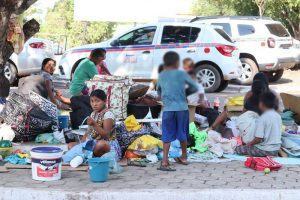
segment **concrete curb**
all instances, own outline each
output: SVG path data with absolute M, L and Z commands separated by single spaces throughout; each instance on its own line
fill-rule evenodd
M 140 199 L 147 200 L 195 200 L 251 200 L 299 200 L 300 194 L 300 190 L 296 190 L 256 189 L 201 189 L 197 190 L 191 189 L 172 189 L 162 190 L 158 189 L 136 190 L 112 190 L 89 192 L 68 192 L 57 190 L 52 191 L 44 189 L 11 188 L 0 187 L 1 200 L 24 200 L 41 199 L 46 200 L 50 199 L 61 200 L 109 200 L 109 199 L 124 200 Z

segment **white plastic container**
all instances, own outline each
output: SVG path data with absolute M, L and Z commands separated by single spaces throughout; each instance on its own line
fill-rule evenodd
M 40 181 L 52 181 L 61 179 L 62 158 L 63 150 L 57 147 L 38 147 L 31 149 L 30 154 L 31 154 L 32 170 L 32 179 Z

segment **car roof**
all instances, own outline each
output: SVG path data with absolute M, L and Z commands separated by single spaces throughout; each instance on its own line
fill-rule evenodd
M 242 21 L 257 22 L 266 24 L 275 23 L 281 24 L 281 22 L 273 20 L 272 18 L 268 17 L 250 16 L 212 16 L 204 17 L 198 16 L 190 20 L 190 22 L 194 22 L 209 21 L 219 21 L 221 22 L 222 20 L 231 21 Z
M 132 29 L 136 29 L 148 26 L 168 26 L 166 25 L 175 26 L 187 26 L 204 27 L 208 27 L 211 25 L 203 24 L 196 24 L 188 22 L 158 22 L 154 23 L 148 23 L 133 27 Z

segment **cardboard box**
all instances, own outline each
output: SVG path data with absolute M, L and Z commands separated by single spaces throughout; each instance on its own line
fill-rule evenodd
M 289 109 L 295 113 L 296 114 L 295 119 L 295 120 L 298 124 L 300 121 L 300 91 L 289 91 L 291 92 L 281 93 L 280 95 L 282 99 L 285 109 Z

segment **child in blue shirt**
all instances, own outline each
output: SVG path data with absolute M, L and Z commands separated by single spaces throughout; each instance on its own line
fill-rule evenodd
M 196 84 L 186 72 L 178 70 L 180 60 L 179 55 L 175 52 L 170 51 L 165 54 L 163 58 L 164 64 L 164 70 L 160 73 L 157 85 L 158 94 L 161 98 L 163 103 L 162 130 L 163 152 L 163 159 L 160 166 L 157 170 L 168 171 L 175 171 L 175 169 L 171 168 L 168 160 L 168 156 L 171 142 L 176 140 L 176 139 L 180 141 L 181 146 L 182 150 L 182 156 L 175 159 L 177 163 L 187 165 L 187 137 L 189 133 L 189 116 L 186 91 L 193 93 L 197 92 L 198 88 L 197 84 Z

